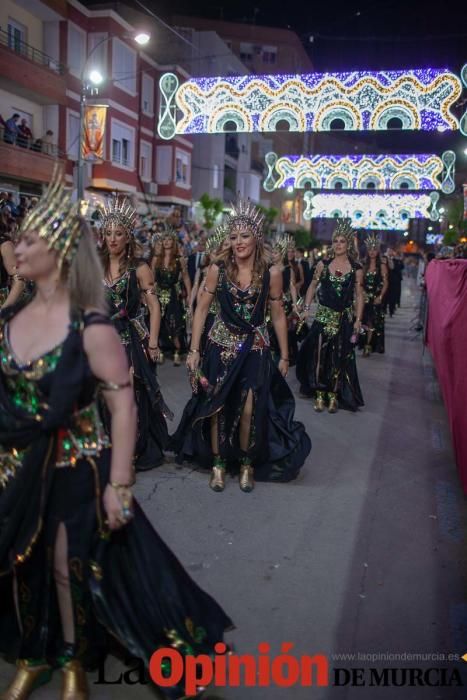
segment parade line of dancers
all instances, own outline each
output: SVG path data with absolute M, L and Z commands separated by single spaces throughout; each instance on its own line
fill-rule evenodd
M 102 209 L 100 250 L 57 173 L 40 201 L 24 219 L 16 249 L 16 271 L 2 269 L 2 287 L 12 280 L 0 318 L 0 652 L 17 665 L 13 681 L 0 697 L 4 700 L 24 700 L 56 671 L 62 678 L 61 700 L 88 700 L 86 669 L 96 668 L 108 654 L 110 640 L 147 664 L 154 650 L 170 646 L 188 655 L 211 654 L 233 623 L 219 605 L 192 580 L 146 518 L 132 494 L 134 472 L 160 466 L 166 451 L 210 471 L 209 485 L 216 493 L 225 490 L 227 473 L 236 474 L 241 491 L 251 492 L 257 480 L 285 482 L 295 479 L 311 451 L 311 443 L 303 424 L 294 419 L 295 400 L 285 378 L 294 363 L 302 397 L 311 397 L 315 411 L 356 410 L 363 405 L 354 352 L 384 352 L 384 298 L 388 282 L 388 264 L 375 237 L 367 238 L 367 258 L 359 263 L 355 248 L 355 233 L 346 221 L 339 221 L 333 234 L 332 255 L 317 264 L 303 302 L 299 298 L 305 280 L 294 260 L 294 243 L 288 236 L 265 242 L 263 215 L 250 202 L 238 201 L 225 223 L 209 240 L 204 265 L 191 280 L 187 265 L 177 256 L 177 235 L 169 229 L 154 238 L 154 257 L 149 264 L 137 257 L 134 235 L 135 211 L 125 199 L 114 198 Z M 155 368 L 166 352 L 173 352 L 176 366 L 185 352 L 192 392 L 177 430 L 170 437 L 166 422 L 173 417 L 163 399 Z M 192 310 L 192 328 L 188 343 L 182 296 L 186 295 Z M 171 699 L 183 696 L 183 682 L 163 691 Z M 305 325 L 316 295 L 318 302 L 312 327 Z

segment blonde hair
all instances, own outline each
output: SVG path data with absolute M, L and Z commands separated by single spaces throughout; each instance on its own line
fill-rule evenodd
M 82 232 L 76 252 L 70 265 L 64 264 L 62 273 L 67 281 L 72 307 L 80 309 L 96 309 L 104 313 L 107 312 L 103 282 L 103 270 L 92 234 L 86 222 L 81 218 Z

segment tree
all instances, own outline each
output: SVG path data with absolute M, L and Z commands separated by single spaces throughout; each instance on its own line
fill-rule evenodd
M 203 210 L 204 225 L 207 230 L 211 230 L 215 226 L 217 217 L 223 212 L 224 206 L 222 201 L 217 198 L 211 198 L 208 193 L 204 193 L 200 198 L 200 204 Z
M 271 207 L 268 208 L 261 205 L 257 205 L 257 208 L 261 211 L 265 218 L 265 224 L 264 228 L 265 230 L 265 234 L 268 234 L 277 217 L 279 214 L 279 210 L 275 208 Z

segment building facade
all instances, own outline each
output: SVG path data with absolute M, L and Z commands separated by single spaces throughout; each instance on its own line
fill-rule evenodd
M 157 138 L 158 93 L 157 88 L 160 75 L 168 70 L 178 73 L 182 81 L 188 75 L 176 66 L 160 66 L 149 53 L 140 49 L 133 39 L 141 27 L 132 25 L 110 8 L 88 8 L 75 0 L 4 0 L 0 9 L 0 189 L 19 194 L 38 195 L 50 180 L 57 159 L 64 166 L 69 186 L 76 189 L 78 152 L 80 141 L 80 101 L 83 87 L 91 70 L 98 70 L 105 79 L 99 87 L 86 95 L 87 104 L 106 105 L 107 111 L 103 161 L 84 165 L 85 196 L 95 203 L 111 192 L 124 192 L 133 195 L 142 210 L 168 212 L 174 205 L 187 211 L 192 203 L 191 180 L 191 161 L 193 145 L 189 138 L 177 139 L 176 143 L 169 145 Z M 24 119 L 32 135 L 26 140 L 12 133 L 10 117 L 19 114 L 18 124 Z

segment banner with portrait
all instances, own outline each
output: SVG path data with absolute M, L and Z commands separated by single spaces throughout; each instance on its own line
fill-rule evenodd
M 104 144 L 106 121 L 107 105 L 86 105 L 84 109 L 84 120 L 83 131 L 82 152 L 83 160 L 89 162 L 102 162 L 104 159 Z

